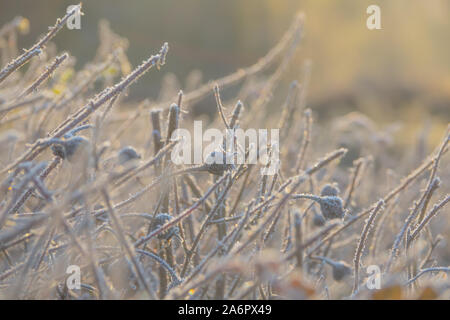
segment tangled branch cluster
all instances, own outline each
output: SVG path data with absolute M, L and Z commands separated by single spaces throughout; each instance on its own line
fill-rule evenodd
M 299 81 L 292 78 L 284 104 L 276 106 L 273 97 L 284 90 L 283 81 L 303 35 L 303 15 L 298 15 L 280 42 L 255 64 L 212 82 L 187 84 L 191 91 L 183 93 L 168 80 L 163 90 L 173 98 L 138 102 L 124 98 L 129 86 L 152 68 L 156 72 L 171 60 L 167 43 L 133 70 L 126 56 L 128 41 L 113 32 L 105 21 L 100 24 L 100 45 L 95 59 L 81 70 L 74 71 L 74 60 L 69 53 L 58 54 L 50 40 L 64 29 L 65 21 L 80 10 L 81 5 L 57 21 L 47 34 L 28 50 L 0 70 L 0 161 L 2 165 L 0 191 L 0 297 L 34 299 L 111 299 L 134 298 L 165 299 L 291 299 L 386 298 L 388 288 L 398 288 L 399 296 L 417 298 L 431 291 L 435 297 L 450 298 L 450 289 L 442 274 L 449 272 L 449 254 L 439 243 L 449 240 L 449 224 L 445 212 L 449 201 L 447 159 L 449 129 L 436 150 L 408 175 L 406 165 L 399 163 L 387 182 L 388 164 L 393 160 L 377 141 L 373 126 L 352 128 L 352 122 L 366 124 L 371 121 L 360 114 L 352 113 L 335 122 L 347 121 L 346 130 L 354 130 L 353 135 L 368 136 L 363 142 L 364 152 L 356 157 L 352 154 L 354 141 L 344 140 L 349 135 L 337 127 L 326 128 L 313 121 L 313 111 L 305 107 L 309 69 L 308 62 L 303 66 Z M 177 128 L 190 126 L 194 120 L 189 111 L 197 103 L 212 95 L 216 99 L 218 116 L 209 126 L 222 129 L 245 128 L 280 128 L 280 170 L 273 176 L 260 175 L 259 165 L 247 164 L 233 166 L 214 163 L 191 167 L 177 167 L 170 161 L 170 152 L 179 141 L 171 138 Z M 366 268 L 369 264 L 379 266 L 382 288 L 377 291 L 368 290 Z M 82 286 L 77 290 L 67 285 L 69 265 L 80 266 Z M 24 27 L 18 17 L 0 30 L 1 39 L 14 35 Z M 238 96 L 223 102 L 219 90 L 239 86 Z M 9 41 L 0 41 L 3 57 L 14 51 Z

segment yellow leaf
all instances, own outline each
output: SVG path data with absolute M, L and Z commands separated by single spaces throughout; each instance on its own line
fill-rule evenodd
M 60 95 L 64 90 L 65 88 L 66 87 L 60 84 L 56 84 L 52 89 L 52 92 L 57 95 Z
M 30 24 L 28 19 L 26 18 L 22 18 L 17 27 L 21 34 L 27 34 L 29 32 L 29 28 Z

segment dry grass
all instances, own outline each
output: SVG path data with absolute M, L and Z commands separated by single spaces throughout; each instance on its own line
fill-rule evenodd
M 175 93 L 170 101 L 144 101 L 137 103 L 125 98 L 128 87 L 146 72 L 158 72 L 171 60 L 167 43 L 132 71 L 126 55 L 127 41 L 102 24 L 101 41 L 95 60 L 80 71 L 75 71 L 70 53 L 59 54 L 49 42 L 61 29 L 74 11 L 57 21 L 54 27 L 30 49 L 4 66 L 0 72 L 1 183 L 0 188 L 0 297 L 34 299 L 323 299 L 450 298 L 450 289 L 446 274 L 450 271 L 448 210 L 448 146 L 450 130 L 444 131 L 442 141 L 427 159 L 417 159 L 413 150 L 401 156 L 393 155 L 390 132 L 377 129 L 364 115 L 353 113 L 335 120 L 330 128 L 314 122 L 314 110 L 305 108 L 310 66 L 306 62 L 298 81 L 293 79 L 284 103 L 277 112 L 273 112 L 274 96 L 284 89 L 281 82 L 302 39 L 303 16 L 299 14 L 280 42 L 257 63 L 185 93 L 169 87 L 162 90 Z M 176 128 L 191 128 L 194 120 L 189 111 L 195 103 L 213 96 L 216 100 L 219 115 L 208 126 L 214 128 L 280 128 L 281 170 L 273 176 L 260 175 L 260 164 L 226 165 L 175 166 L 170 160 L 170 152 L 179 141 L 170 139 Z M 372 264 L 381 269 L 381 290 L 368 290 L 366 269 Z M 68 265 L 78 265 L 81 269 L 81 289 L 69 289 L 66 284 Z M 14 37 L 23 25 L 19 17 L 0 30 L 0 38 Z M 223 102 L 220 92 L 231 86 L 238 87 L 237 96 Z M 13 42 L 1 41 L 0 53 L 17 52 Z M 355 136 L 363 140 L 359 159 L 354 158 Z

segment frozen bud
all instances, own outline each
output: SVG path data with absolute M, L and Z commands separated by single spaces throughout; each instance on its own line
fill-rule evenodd
M 340 281 L 352 273 L 352 269 L 346 262 L 342 261 L 335 261 L 329 258 L 325 257 L 315 257 L 320 260 L 321 260 L 326 263 L 332 267 L 332 273 L 334 280 L 339 281 Z
M 342 261 L 338 261 L 340 262 L 335 262 L 329 265 L 333 266 L 332 267 L 332 272 L 334 280 L 339 281 L 340 281 L 352 273 L 352 268 L 346 263 Z
M 325 219 L 330 220 L 330 219 L 343 218 L 345 213 L 345 210 L 343 206 L 343 203 L 341 198 L 336 196 L 322 196 L 319 202 L 321 210 L 322 213 Z
M 119 164 L 123 164 L 131 160 L 139 159 L 142 157 L 141 156 L 133 147 L 129 146 L 125 146 L 119 151 L 118 156 L 118 160 Z
M 322 188 L 321 192 L 321 196 L 336 196 L 338 195 L 340 191 L 338 187 L 337 189 L 337 186 L 331 184 L 327 184 Z
M 292 196 L 296 199 L 308 199 L 312 200 L 316 202 L 320 205 L 321 212 L 324 218 L 327 220 L 339 218 L 343 218 L 345 214 L 345 210 L 343 206 L 343 202 L 341 198 L 337 196 L 319 196 L 304 194 L 299 194 Z
M 174 218 L 170 215 L 165 213 L 160 213 L 155 216 L 155 219 L 153 223 L 153 230 L 151 231 L 154 231 L 158 229 L 167 223 Z M 179 230 L 177 226 L 174 226 L 157 235 L 158 239 L 163 240 L 170 240 L 174 235 L 178 234 Z
M 214 151 L 208 155 L 205 161 L 205 165 L 210 173 L 221 176 L 222 175 L 227 171 L 233 168 L 233 164 L 228 164 L 227 161 L 227 157 L 226 153 L 218 151 Z M 233 159 L 229 154 L 228 158 Z
M 88 146 L 89 142 L 87 139 L 81 136 L 73 136 L 67 140 L 63 140 L 61 144 L 56 144 L 51 147 L 54 155 L 62 158 L 71 161 L 80 153 L 81 149 L 85 149 Z

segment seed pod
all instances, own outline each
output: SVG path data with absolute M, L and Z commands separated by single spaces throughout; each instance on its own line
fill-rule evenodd
M 119 151 L 118 156 L 118 162 L 119 164 L 123 164 L 131 160 L 141 159 L 141 156 L 133 147 L 129 146 L 125 146 Z
M 170 214 L 162 213 L 160 213 L 155 216 L 155 220 L 153 222 L 153 229 L 152 231 L 156 230 L 165 224 L 173 218 Z M 167 230 L 157 235 L 157 238 L 161 240 L 170 240 L 173 236 L 178 234 L 179 233 L 179 229 L 177 226 L 173 226 Z
M 56 144 L 51 147 L 54 155 L 62 158 L 63 159 L 67 159 L 68 161 L 72 161 L 76 155 L 80 154 L 81 149 L 86 148 L 89 143 L 88 139 L 81 136 L 73 136 L 66 140 L 62 140 L 61 144 Z
M 233 164 L 227 164 L 226 154 L 223 152 L 218 151 L 214 151 L 208 155 L 205 161 L 205 165 L 207 169 L 207 171 L 213 174 L 221 176 L 227 171 L 231 169 L 233 166 Z M 216 152 L 220 153 L 219 154 L 219 157 L 222 156 L 223 161 L 217 161 L 216 156 L 217 156 Z
M 342 261 L 335 261 L 330 259 L 326 257 L 315 257 L 325 262 L 332 267 L 332 271 L 333 277 L 334 280 L 339 281 L 343 280 L 344 278 L 352 273 L 352 269 L 346 262 Z
M 339 218 L 343 218 L 345 213 L 344 207 L 343 206 L 343 202 L 341 198 L 336 196 L 323 196 L 319 202 L 320 207 L 323 215 L 327 220 Z
M 343 218 L 345 214 L 345 210 L 343 206 L 343 202 L 341 198 L 337 196 L 318 196 L 306 194 L 299 194 L 294 196 L 295 199 L 309 199 L 317 202 L 320 206 L 321 212 L 325 219 L 330 220 L 330 219 Z
M 348 264 L 343 261 L 338 261 L 340 262 L 334 262 L 333 264 L 329 264 L 332 266 L 332 272 L 334 280 L 339 281 L 340 281 L 352 273 L 352 269 Z
M 338 195 L 340 191 L 338 187 L 337 189 L 337 186 L 329 184 L 327 184 L 322 188 L 321 192 L 321 196 L 336 196 Z

